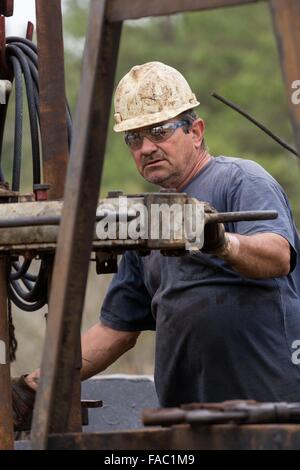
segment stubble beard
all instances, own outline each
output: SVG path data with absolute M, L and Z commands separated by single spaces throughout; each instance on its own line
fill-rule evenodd
M 150 168 L 150 173 L 151 174 L 147 175 L 147 168 L 144 167 L 145 164 L 153 162 L 156 160 L 160 160 L 169 162 L 170 161 L 166 158 L 166 154 L 162 150 L 158 150 L 158 151 L 152 154 L 151 157 L 147 156 L 143 156 L 142 161 L 142 171 L 140 171 L 143 178 L 147 181 L 153 184 L 168 188 L 175 187 L 174 184 L 177 180 L 179 175 L 178 176 L 177 172 L 169 174 L 159 176 L 152 175 L 152 171 Z

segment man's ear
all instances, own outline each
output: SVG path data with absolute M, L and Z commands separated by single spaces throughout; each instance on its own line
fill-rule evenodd
M 194 121 L 193 120 L 192 126 L 190 131 L 192 135 L 194 143 L 194 144 L 197 149 L 200 148 L 204 137 L 205 129 L 205 125 L 204 121 L 200 118 L 199 118 Z

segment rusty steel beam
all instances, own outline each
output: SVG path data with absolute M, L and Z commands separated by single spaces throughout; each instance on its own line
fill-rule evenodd
M 14 443 L 12 411 L 12 398 L 10 372 L 9 351 L 9 336 L 7 314 L 7 278 L 6 261 L 5 257 L 0 257 L 0 450 L 8 450 L 13 449 Z
M 63 38 L 62 23 L 61 0 L 44 1 L 36 0 L 37 28 L 38 57 L 39 65 L 40 99 L 41 133 L 43 162 L 43 178 L 45 183 L 50 184 L 49 199 L 60 199 L 63 195 L 68 159 L 68 150 L 67 127 L 65 82 Z
M 278 45 L 281 66 L 288 98 L 290 113 L 298 151 L 300 153 L 300 104 L 294 104 L 292 101 L 292 93 L 295 91 L 292 87 L 293 82 L 300 79 L 300 4 L 299 0 L 269 0 L 269 3 L 272 15 L 275 33 Z
M 49 428 L 59 433 L 66 431 L 70 408 L 70 398 L 71 386 L 70 371 L 76 363 L 76 343 L 79 335 L 94 227 L 94 221 L 104 158 L 108 123 L 122 23 L 109 24 L 105 21 L 106 15 L 107 0 L 91 0 L 89 24 L 83 63 L 83 71 L 74 126 L 74 134 L 67 176 L 62 220 L 59 232 L 49 305 L 49 317 L 43 354 L 41 376 L 34 413 L 32 433 L 32 446 L 36 449 L 43 449 L 47 447 Z
M 50 186 L 49 199 L 58 199 L 63 196 L 68 160 L 68 144 L 67 129 L 64 57 L 61 0 L 55 0 L 51 2 L 43 2 L 36 0 L 37 30 L 39 65 L 40 98 L 41 134 L 43 162 L 43 179 Z M 80 374 L 80 368 L 75 368 L 71 374 L 73 389 L 71 396 L 71 409 L 67 429 L 72 432 L 81 430 L 81 414 L 80 395 L 81 391 Z
M 280 449 L 287 450 L 300 449 L 300 425 L 288 425 L 284 424 L 278 425 L 235 425 L 229 424 L 198 427 L 191 427 L 187 425 L 179 425 L 168 428 L 158 428 L 110 432 L 102 433 L 92 433 L 53 435 L 49 438 L 49 449 L 68 450 L 104 450 L 108 451 L 121 450 L 147 450 L 151 451 L 158 450 L 270 450 Z
M 66 429 L 70 432 L 82 432 L 82 420 L 81 397 L 81 378 L 80 371 L 81 367 L 73 369 L 72 384 L 72 389 L 70 399 L 70 410 Z M 56 429 L 50 429 L 52 433 Z M 58 406 L 59 409 L 59 403 Z
M 169 15 L 189 11 L 199 11 L 231 6 L 244 5 L 252 3 L 256 3 L 263 0 L 153 0 L 149 1 L 139 0 L 110 0 L 108 7 L 107 19 L 110 22 L 122 21 L 130 19 L 136 19 L 144 17 Z
M 77 350 L 75 362 L 73 369 L 73 374 L 71 378 L 72 388 L 70 400 L 70 410 L 68 420 L 67 428 L 68 432 L 82 432 L 82 418 L 81 395 L 81 373 L 82 363 L 81 340 L 80 331 L 77 340 Z M 53 424 L 55 425 L 55 421 Z

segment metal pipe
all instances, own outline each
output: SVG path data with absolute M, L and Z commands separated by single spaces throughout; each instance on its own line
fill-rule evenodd
M 214 92 L 210 95 L 228 106 L 232 109 L 236 111 L 247 119 L 254 124 L 280 145 L 287 150 L 298 157 L 300 156 L 296 149 L 291 146 L 286 142 L 271 131 L 264 125 L 259 122 L 253 117 L 248 113 L 238 106 L 231 101 Z
M 4 220 L 0 220 L 0 228 L 16 228 L 20 227 L 43 226 L 56 226 L 60 225 L 61 220 L 61 216 L 42 216 L 36 217 L 23 217 L 9 218 Z M 110 212 L 103 211 L 102 215 L 97 215 L 95 218 L 95 223 L 110 215 Z M 121 217 L 124 221 L 124 215 L 116 213 L 117 214 L 112 214 L 113 221 L 118 221 Z M 127 221 L 133 220 L 138 216 L 134 215 L 127 215 Z
M 205 224 L 218 223 L 234 222 L 243 221 L 270 220 L 278 218 L 278 213 L 275 211 L 239 211 L 241 212 L 209 213 L 205 213 Z

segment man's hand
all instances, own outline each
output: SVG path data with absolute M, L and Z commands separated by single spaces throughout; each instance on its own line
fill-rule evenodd
M 222 222 L 204 225 L 204 244 L 201 250 L 204 253 L 210 253 L 222 259 L 243 276 L 251 278 L 269 278 L 286 276 L 294 266 L 294 262 L 291 256 L 292 250 L 287 240 L 279 234 L 266 232 L 249 235 L 242 235 L 235 233 L 226 233 Z M 217 211 L 208 203 L 204 203 L 204 209 L 206 213 L 213 213 Z
M 20 377 L 12 379 L 12 395 L 13 415 L 14 431 L 23 431 L 30 430 L 36 392 L 26 383 L 24 375 Z
M 204 244 L 201 250 L 204 253 L 218 254 L 223 252 L 226 248 L 228 243 L 226 238 L 224 226 L 222 223 L 213 223 L 211 224 L 205 224 L 204 229 Z M 206 201 L 204 204 L 204 209 L 205 213 L 217 213 L 216 209 L 208 203 Z

